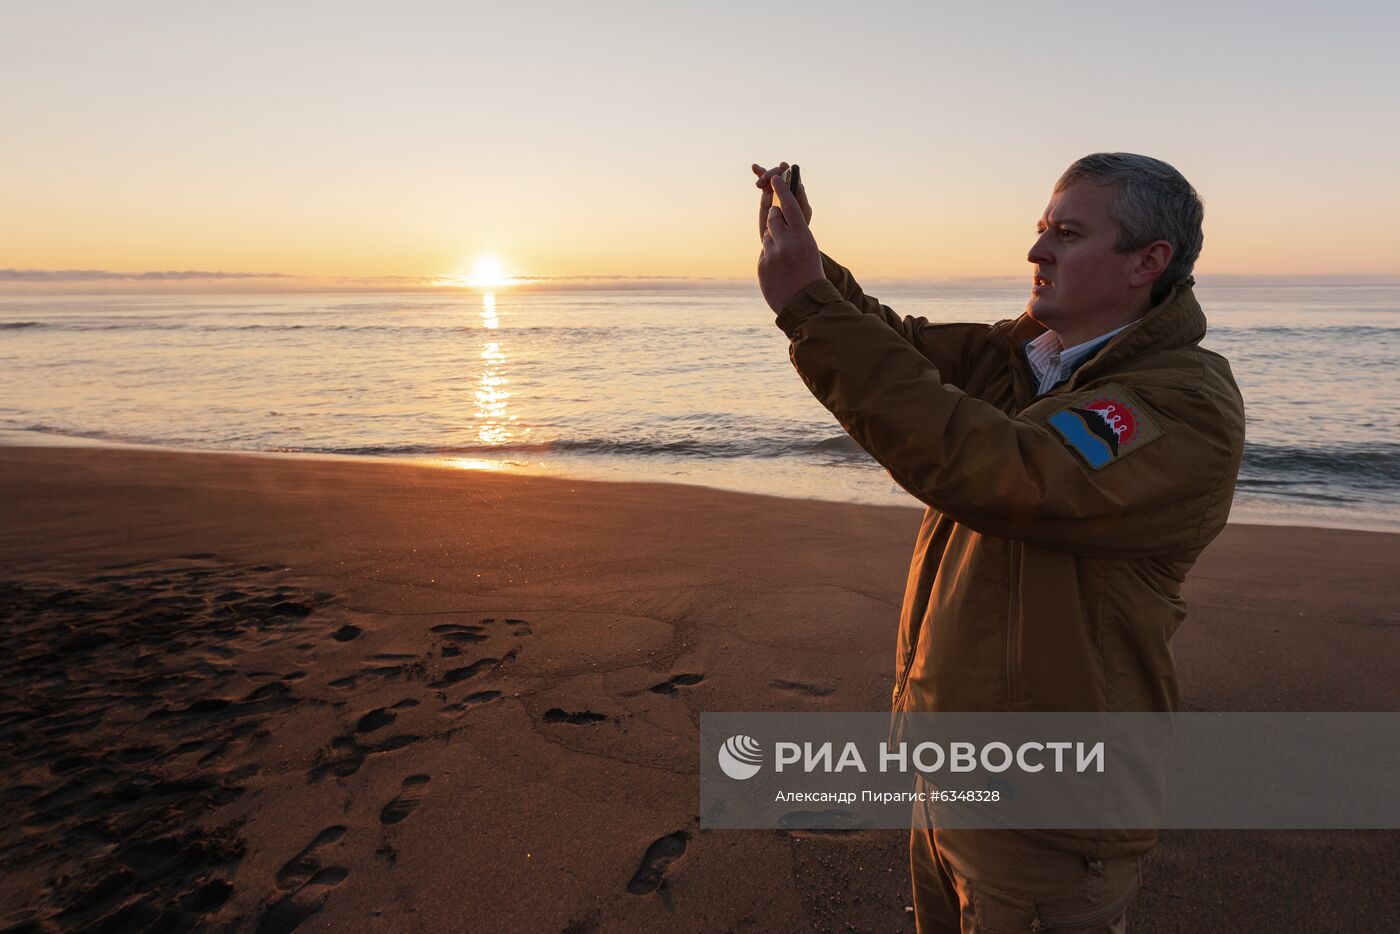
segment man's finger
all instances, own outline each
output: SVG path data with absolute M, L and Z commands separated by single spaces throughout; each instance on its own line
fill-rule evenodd
M 752 167 L 753 171 L 759 176 L 755 186 L 764 189 L 769 188 L 771 177 L 782 172 L 787 170 L 788 166 L 787 162 L 783 162 L 773 168 L 769 169 L 765 169 L 761 166 L 755 163 Z
M 769 211 L 767 217 L 767 230 L 771 232 L 775 239 L 790 234 L 792 229 L 785 215 L 777 206 L 772 206 Z
M 772 188 L 777 200 L 787 227 L 794 231 L 803 231 L 807 229 L 807 223 L 803 215 L 800 204 L 780 175 L 772 177 Z
M 764 236 L 767 230 L 767 221 L 768 215 L 773 203 L 773 195 L 771 189 L 767 189 L 762 193 L 760 201 L 759 217 L 758 221 L 759 227 L 760 237 Z

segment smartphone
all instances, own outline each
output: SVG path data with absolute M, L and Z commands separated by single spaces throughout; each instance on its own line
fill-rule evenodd
M 783 173 L 783 178 L 789 189 L 795 194 L 801 183 L 800 176 L 800 167 L 796 164 L 792 164 L 790 168 Z

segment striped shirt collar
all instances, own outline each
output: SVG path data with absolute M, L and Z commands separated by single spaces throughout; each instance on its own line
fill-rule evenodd
M 1037 384 L 1037 394 L 1044 394 L 1068 378 L 1076 368 L 1112 337 L 1136 322 L 1135 321 L 1069 348 L 1064 348 L 1057 332 L 1049 330 L 1022 345 Z

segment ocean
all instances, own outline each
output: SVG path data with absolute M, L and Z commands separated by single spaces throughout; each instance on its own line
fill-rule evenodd
M 677 482 L 774 495 L 911 506 L 919 504 L 857 447 L 808 391 L 787 360 L 787 342 L 755 287 L 640 291 L 188 295 L 0 296 L 0 443 L 117 443 L 206 450 L 278 452 L 406 459 L 461 467 L 620 480 Z M 1202 286 L 1196 288 L 1211 327 L 1202 345 L 1227 356 L 1247 401 L 1247 442 L 1231 521 L 1400 530 L 1400 286 Z M 1026 289 L 1014 288 L 909 287 L 873 292 L 897 311 L 936 321 L 994 321 L 1021 313 Z

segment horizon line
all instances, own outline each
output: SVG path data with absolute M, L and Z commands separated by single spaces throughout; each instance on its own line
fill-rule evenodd
M 454 276 L 324 276 L 286 273 L 189 270 L 157 270 L 134 272 L 91 269 L 32 269 L 0 268 L 0 294 L 60 294 L 64 287 L 76 287 L 78 294 L 129 293 L 142 286 L 167 286 L 158 291 L 221 292 L 407 292 L 453 294 L 522 291 L 572 291 L 710 288 L 757 288 L 754 276 L 737 277 L 600 274 L 561 276 L 518 275 L 490 285 L 456 280 Z M 1264 273 L 1197 273 L 1198 286 L 1304 286 L 1311 285 L 1400 286 L 1400 274 L 1332 273 L 1279 275 Z M 865 281 L 887 288 L 948 287 L 975 288 L 1012 288 L 1026 281 L 1027 273 L 981 276 L 871 276 Z

